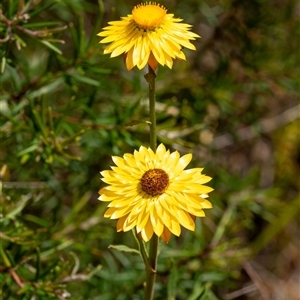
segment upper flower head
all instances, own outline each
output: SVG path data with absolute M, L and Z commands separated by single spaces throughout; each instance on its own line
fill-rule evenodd
M 155 154 L 150 148 L 140 147 L 139 151 L 134 151 L 134 154 L 125 154 L 123 158 L 114 156 L 113 161 L 118 166 L 112 166 L 112 170 L 108 170 L 101 172 L 102 180 L 109 185 L 99 191 L 100 196 L 98 200 L 110 202 L 108 206 L 109 207 L 104 216 L 113 219 L 119 219 L 117 223 L 117 231 L 127 231 L 136 227 L 137 231 L 145 241 L 149 241 L 154 233 L 168 242 L 172 234 L 179 236 L 181 232 L 181 225 L 186 228 L 193 231 L 195 230 L 195 216 L 202 217 L 206 216 L 203 210 L 213 207 L 207 199 L 208 195 L 206 195 L 214 189 L 203 185 L 212 179 L 202 173 L 203 168 L 196 168 L 184 170 L 191 160 L 192 154 L 187 154 L 181 157 L 177 151 L 173 152 L 167 151 L 164 145 L 160 143 Z
M 181 23 L 182 19 L 174 18 L 174 14 L 167 14 L 167 10 L 161 5 L 151 2 L 148 2 L 135 6 L 131 14 L 119 21 L 108 22 L 109 26 L 105 27 L 97 36 L 106 37 L 99 42 L 102 43 L 111 43 L 104 51 L 104 53 L 111 53 L 111 57 L 115 57 L 123 53 L 125 54 L 126 69 L 130 70 L 136 65 L 140 70 L 148 63 L 154 71 L 158 63 L 162 65 L 166 65 L 171 69 L 173 64 L 173 59 L 186 59 L 181 47 L 183 47 L 195 50 L 195 46 L 189 42 L 200 36 L 188 30 L 192 25 Z

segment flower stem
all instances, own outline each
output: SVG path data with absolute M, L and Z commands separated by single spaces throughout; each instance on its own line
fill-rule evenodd
M 146 300 L 152 300 L 154 295 L 154 287 L 156 276 L 157 257 L 158 249 L 158 237 L 155 233 L 150 240 L 149 259 L 151 269 L 147 270 L 146 280 L 145 299 Z
M 156 75 L 153 69 L 149 66 L 148 67 L 148 71 L 149 71 L 145 76 L 146 79 L 149 85 L 149 104 L 150 124 L 150 145 L 151 149 L 155 152 L 157 147 L 157 141 L 156 124 L 156 120 L 155 99 L 155 83 Z
M 150 145 L 151 149 L 155 152 L 157 147 L 156 119 L 155 100 L 155 83 L 156 75 L 153 69 L 152 69 L 149 64 L 148 69 L 148 74 L 144 75 L 149 85 L 149 104 L 150 126 Z M 150 268 L 146 266 L 146 281 L 145 296 L 145 300 L 152 300 L 154 295 L 154 287 L 156 276 L 157 261 L 158 247 L 158 237 L 155 233 L 150 240 L 149 257 Z

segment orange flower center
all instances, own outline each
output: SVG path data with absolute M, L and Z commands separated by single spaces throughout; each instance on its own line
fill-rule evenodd
M 164 171 L 160 169 L 152 169 L 147 171 L 143 174 L 143 175 L 140 182 L 142 190 L 145 192 L 149 195 L 154 196 L 161 195 L 165 191 L 169 184 L 169 178 L 168 174 Z
M 167 11 L 164 7 L 159 5 L 160 4 L 152 3 L 148 4 L 148 2 L 135 6 L 133 10 L 132 11 L 132 16 L 134 21 L 138 28 L 146 30 L 153 30 L 157 28 L 163 21 L 165 17 Z

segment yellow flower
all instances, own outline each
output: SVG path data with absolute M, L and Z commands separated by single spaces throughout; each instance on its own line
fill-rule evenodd
M 186 58 L 181 48 L 184 47 L 193 50 L 197 49 L 190 41 L 200 36 L 188 30 L 192 25 L 181 23 L 182 19 L 174 18 L 174 14 L 167 14 L 166 8 L 154 2 L 146 2 L 134 7 L 131 14 L 124 17 L 119 21 L 113 21 L 108 23 L 110 26 L 105 27 L 97 36 L 106 37 L 99 42 L 102 43 L 112 43 L 105 49 L 104 53 L 111 53 L 111 57 L 115 57 L 123 53 L 125 54 L 126 69 L 130 70 L 136 65 L 140 70 L 148 63 L 154 71 L 158 63 L 162 65 L 166 65 L 171 69 L 173 64 L 173 59 L 178 59 L 185 60 Z
M 132 154 L 126 153 L 123 158 L 115 156 L 111 157 L 116 165 L 112 169 L 101 172 L 102 180 L 109 185 L 99 190 L 100 195 L 99 200 L 110 202 L 104 216 L 111 219 L 119 219 L 117 223 L 117 231 L 128 231 L 136 227 L 137 233 L 141 236 L 144 241 L 149 241 L 154 233 L 168 242 L 172 234 L 179 236 L 181 232 L 181 225 L 186 228 L 193 231 L 195 230 L 195 216 L 202 217 L 206 216 L 203 210 L 213 207 L 207 199 L 208 195 L 213 189 L 203 184 L 211 180 L 211 178 L 202 174 L 202 168 L 196 168 L 184 170 L 192 158 L 192 154 L 187 154 L 181 157 L 177 151 L 171 153 L 167 151 L 164 145 L 160 143 L 155 154 L 151 149 L 142 146 Z

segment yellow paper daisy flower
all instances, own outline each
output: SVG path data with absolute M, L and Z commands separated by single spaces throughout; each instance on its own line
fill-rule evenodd
M 180 59 L 185 60 L 186 58 L 181 48 L 184 47 L 193 50 L 197 49 L 190 41 L 201 36 L 189 31 L 192 25 L 181 23 L 182 19 L 174 18 L 174 14 L 167 14 L 166 8 L 154 2 L 146 2 L 134 7 L 131 14 L 124 17 L 119 21 L 113 21 L 108 23 L 110 26 L 105 27 L 97 36 L 106 37 L 99 42 L 102 43 L 111 43 L 104 51 L 104 53 L 111 53 L 111 57 L 115 57 L 123 53 L 125 54 L 126 69 L 130 70 L 136 65 L 140 70 L 148 63 L 154 71 L 158 63 L 162 65 L 166 65 L 171 69 L 173 64 L 173 59 Z
M 117 231 L 128 231 L 136 227 L 137 233 L 141 236 L 144 241 L 149 241 L 154 233 L 168 242 L 172 234 L 180 236 L 182 226 L 192 231 L 196 230 L 194 221 L 196 216 L 201 217 L 205 216 L 203 209 L 207 209 L 212 207 L 211 203 L 206 199 L 208 195 L 213 189 L 207 186 L 203 185 L 211 180 L 211 178 L 202 174 L 202 168 L 196 168 L 184 170 L 192 158 L 192 154 L 187 154 L 181 157 L 177 151 L 171 153 L 167 151 L 164 145 L 160 144 L 155 153 L 149 148 L 142 146 L 132 154 L 126 153 L 123 158 L 115 156 L 111 157 L 116 165 L 112 169 L 101 172 L 102 180 L 109 185 L 99 190 L 100 195 L 99 200 L 110 202 L 104 216 L 111 219 L 119 219 L 117 223 Z

